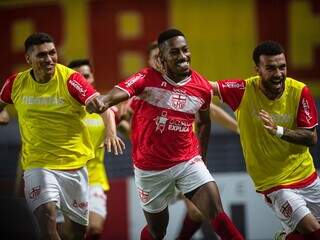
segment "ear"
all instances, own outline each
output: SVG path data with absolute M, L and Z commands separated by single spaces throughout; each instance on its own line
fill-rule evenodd
M 30 65 L 31 63 L 29 54 L 25 54 L 25 58 L 27 63 Z
M 258 65 L 255 66 L 255 70 L 259 76 L 260 74 L 261 76 L 261 71 Z

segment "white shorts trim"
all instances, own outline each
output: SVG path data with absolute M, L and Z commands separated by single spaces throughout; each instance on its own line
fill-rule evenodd
M 203 162 L 200 156 L 198 156 L 186 162 L 180 163 L 168 169 L 157 171 L 150 171 L 142 170 L 134 166 L 135 181 L 141 206 L 145 211 L 152 213 L 157 213 L 163 211 L 168 205 L 170 200 L 174 197 L 176 192 L 175 188 L 179 189 L 184 194 L 192 191 L 206 183 L 214 181 L 214 179 Z
M 24 171 L 25 191 L 25 195 L 29 208 L 33 211 L 42 204 L 50 202 L 56 202 L 57 207 L 68 217 L 73 221 L 83 225 L 88 225 L 88 177 L 86 168 L 82 168 L 74 171 L 68 171 L 52 170 L 40 168 L 35 168 Z

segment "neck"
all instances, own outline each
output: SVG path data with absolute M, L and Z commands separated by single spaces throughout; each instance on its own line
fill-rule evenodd
M 33 70 L 31 71 L 31 75 L 36 82 L 41 83 L 45 83 L 49 82 L 52 77 L 53 77 L 52 75 L 44 74 L 37 72 Z

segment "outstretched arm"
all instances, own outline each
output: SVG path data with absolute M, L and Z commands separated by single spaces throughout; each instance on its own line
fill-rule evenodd
M 125 145 L 123 141 L 117 136 L 116 127 L 115 116 L 114 112 L 110 109 L 108 109 L 103 113 L 101 115 L 102 117 L 104 122 L 106 133 L 105 141 L 104 142 L 106 146 L 107 151 L 110 152 L 113 150 L 115 155 L 118 155 L 118 153 L 123 154 L 123 150 L 125 149 Z
M 216 105 L 211 103 L 210 106 L 210 117 L 212 121 L 216 122 L 222 126 L 234 132 L 238 133 L 238 126 L 236 120 L 233 118 L 226 112 L 220 107 Z
M 206 157 L 207 151 L 210 135 L 211 127 L 211 123 L 209 109 L 204 111 L 199 111 L 199 120 L 197 123 L 197 128 L 198 138 L 200 143 L 201 151 L 202 158 L 205 164 L 207 164 L 207 160 Z
M 271 115 L 267 112 L 263 110 L 262 109 L 259 113 L 261 120 L 263 121 L 264 127 L 270 134 L 278 137 L 286 141 L 300 145 L 311 146 L 315 145 L 317 142 L 317 134 L 316 129 L 315 127 L 310 129 L 302 128 L 290 129 L 279 126 L 276 125 Z

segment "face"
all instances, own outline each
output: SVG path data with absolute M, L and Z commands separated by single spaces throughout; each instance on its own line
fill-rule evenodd
M 159 48 L 157 47 L 153 49 L 152 49 L 149 54 L 148 62 L 149 66 L 155 69 L 157 69 L 157 61 L 159 54 Z
M 174 80 L 181 80 L 190 75 L 190 69 L 191 53 L 188 47 L 186 40 L 183 36 L 178 36 L 170 39 L 165 42 L 161 48 L 160 54 L 160 58 L 164 65 L 165 70 L 169 77 L 170 77 Z
M 36 77 L 39 80 L 45 80 L 49 79 L 50 80 L 54 74 L 55 70 L 55 66 L 57 62 L 58 58 L 54 43 L 42 43 L 44 44 L 35 45 L 30 48 L 26 54 L 26 60 L 27 62 L 32 68 Z
M 268 95 L 275 98 L 281 95 L 284 90 L 285 85 L 285 81 L 287 73 L 287 68 L 285 56 L 282 52 L 282 54 L 269 56 L 267 55 L 261 55 L 259 64 L 256 68 L 259 75 L 261 79 L 261 86 L 263 91 Z
M 74 69 L 76 71 L 83 75 L 84 78 L 91 84 L 95 83 L 94 82 L 94 77 L 92 72 L 90 66 L 86 65 L 83 65 L 79 67 Z

